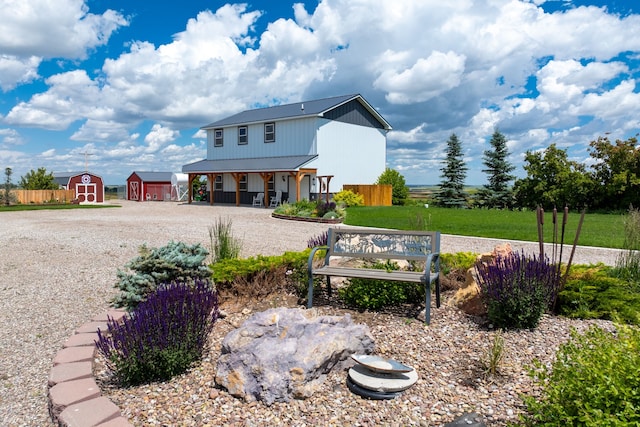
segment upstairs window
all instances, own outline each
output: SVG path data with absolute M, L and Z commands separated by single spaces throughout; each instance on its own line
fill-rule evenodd
M 248 130 L 247 126 L 239 126 L 238 129 L 238 144 L 240 145 L 244 145 L 248 143 Z
M 264 142 L 266 143 L 270 143 L 275 142 L 275 123 L 265 123 L 264 126 Z
M 214 146 L 217 147 L 222 147 L 223 145 L 223 129 L 215 129 L 214 132 Z

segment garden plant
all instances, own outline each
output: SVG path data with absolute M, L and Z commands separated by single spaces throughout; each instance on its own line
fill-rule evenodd
M 178 283 L 162 284 L 141 303 L 120 323 L 109 318 L 107 333 L 98 332 L 97 350 L 104 356 L 108 367 L 122 385 L 133 385 L 158 380 L 166 380 L 183 372 L 200 358 L 214 323 L 219 315 L 217 294 L 208 280 L 196 280 L 195 283 Z

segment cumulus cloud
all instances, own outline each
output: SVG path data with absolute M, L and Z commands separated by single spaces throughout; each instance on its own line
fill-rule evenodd
M 0 0 L 0 9 L 2 13 L 0 21 L 0 87 L 5 91 L 11 90 L 19 83 L 26 83 L 38 77 L 37 69 L 44 58 L 85 59 L 91 50 L 107 43 L 113 32 L 130 22 L 118 12 L 109 9 L 100 15 L 89 13 L 84 0 L 31 0 L 26 2 L 21 0 Z
M 407 0 L 400 2 L 380 2 L 376 0 L 323 0 L 311 11 L 301 3 L 293 5 L 293 19 L 275 19 L 244 4 L 227 4 L 214 11 L 203 11 L 192 17 L 170 42 L 157 46 L 143 39 L 131 43 L 127 51 L 106 60 L 95 76 L 79 68 L 46 77 L 46 89 L 11 106 L 1 121 L 13 127 L 35 127 L 60 131 L 72 129 L 70 140 L 95 143 L 102 159 L 141 167 L 168 155 L 177 166 L 180 156 L 191 161 L 203 156 L 205 135 L 197 127 L 247 108 L 348 93 L 362 93 L 395 128 L 389 135 L 388 166 L 408 172 L 408 183 L 438 176 L 445 140 L 455 131 L 461 139 L 477 182 L 482 154 L 493 131 L 499 128 L 509 139 L 514 158 L 520 161 L 525 150 L 542 148 L 555 141 L 579 152 L 600 130 L 621 133 L 637 130 L 640 105 L 636 80 L 638 71 L 629 67 L 640 51 L 640 14 L 617 15 L 597 7 L 574 7 L 547 14 L 542 8 L 543 0 L 496 0 L 443 2 L 435 0 Z M 36 78 L 42 58 L 82 58 L 106 42 L 115 30 L 130 23 L 123 14 L 109 11 L 100 15 L 92 14 L 81 0 L 53 2 L 34 0 L 21 12 L 11 11 L 11 19 L 0 18 L 0 87 L 6 90 Z M 11 6 L 18 0 L 0 0 L 0 4 Z M 7 34 L 23 34 L 17 42 Z M 62 40 L 56 46 L 43 40 Z

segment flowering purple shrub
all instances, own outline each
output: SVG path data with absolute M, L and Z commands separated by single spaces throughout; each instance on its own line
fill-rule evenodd
M 316 211 L 317 217 L 322 217 L 327 213 L 333 211 L 335 211 L 337 205 L 333 202 L 324 202 L 320 200 L 317 203 L 316 207 Z
M 320 246 L 327 246 L 328 242 L 328 231 L 326 231 L 316 236 L 311 237 L 308 241 L 307 246 L 308 248 L 312 248 Z
M 121 324 L 109 318 L 107 334 L 98 332 L 97 350 L 106 358 L 107 366 L 123 385 L 133 385 L 156 380 L 165 380 L 185 371 L 194 362 L 200 359 L 213 325 L 219 315 L 217 293 L 207 280 L 196 280 L 195 284 L 175 283 L 162 285 L 124 319 Z
M 514 253 L 509 256 L 499 257 L 491 264 L 476 263 L 475 268 L 477 273 L 481 296 L 486 303 L 489 320 L 498 328 L 513 328 L 518 329 L 535 328 L 545 310 L 550 309 L 558 292 L 560 283 L 560 273 L 557 265 L 550 263 L 548 257 L 528 257 L 521 253 Z

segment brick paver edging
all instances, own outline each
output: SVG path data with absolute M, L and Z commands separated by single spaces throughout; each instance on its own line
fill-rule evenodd
M 100 315 L 75 330 L 74 334 L 67 339 L 54 358 L 53 365 L 48 378 L 48 402 L 50 416 L 55 425 L 62 427 L 133 427 L 126 417 L 122 416 L 118 407 L 106 397 L 102 396 L 93 376 L 94 359 L 96 352 L 95 342 L 98 338 L 97 330 L 107 331 L 108 317 L 120 322 L 127 312 L 123 310 L 117 310 L 113 309 Z

